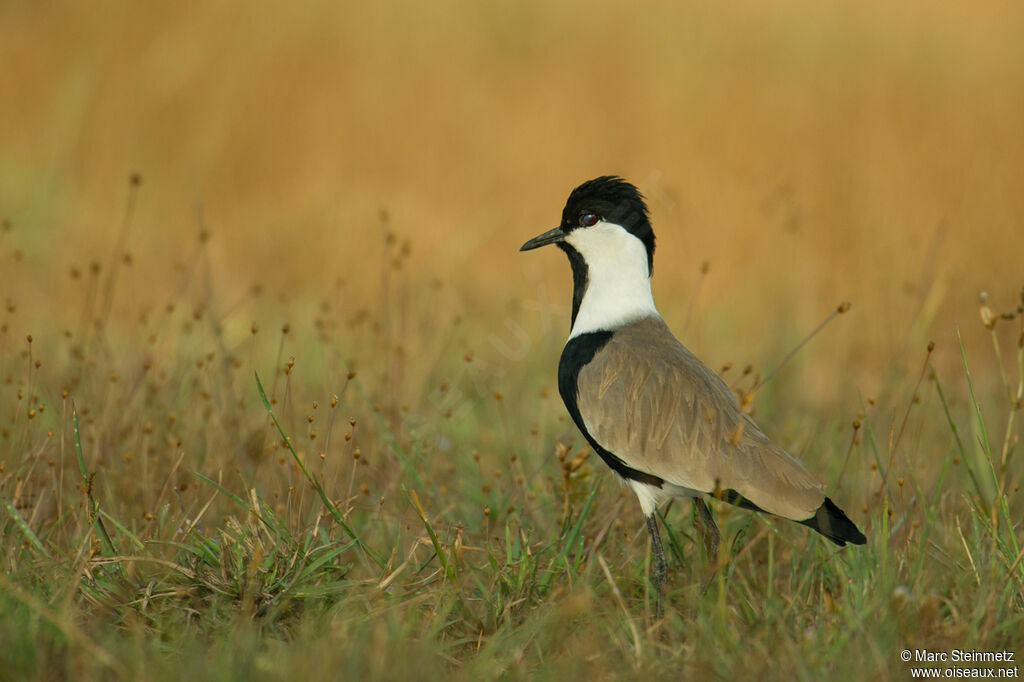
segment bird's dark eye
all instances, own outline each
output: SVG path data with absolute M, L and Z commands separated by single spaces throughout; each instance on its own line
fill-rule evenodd
M 579 221 L 582 227 L 589 227 L 594 225 L 601 219 L 596 214 L 590 213 L 582 214 Z

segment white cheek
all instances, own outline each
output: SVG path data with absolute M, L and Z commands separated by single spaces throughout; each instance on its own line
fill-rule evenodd
M 658 314 L 651 295 L 647 250 L 643 242 L 618 225 L 603 221 L 589 228 L 579 228 L 569 233 L 566 240 L 582 257 L 588 267 L 588 284 L 572 330 L 570 338 L 595 330 L 610 330 L 640 318 Z
M 602 221 L 589 228 L 579 228 L 570 232 L 566 239 L 583 257 L 593 275 L 595 268 L 603 272 L 612 269 L 622 269 L 649 278 L 646 247 L 640 240 L 618 225 Z

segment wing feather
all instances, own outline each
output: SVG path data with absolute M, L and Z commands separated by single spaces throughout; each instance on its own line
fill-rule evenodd
M 732 489 L 766 511 L 795 520 L 810 518 L 825 499 L 820 484 L 790 455 L 771 441 L 748 415 L 742 414 L 732 393 L 722 380 L 674 337 L 661 319 L 653 316 L 617 330 L 592 361 L 580 370 L 578 407 L 587 429 L 599 444 L 636 469 L 653 474 L 675 485 L 704 492 Z

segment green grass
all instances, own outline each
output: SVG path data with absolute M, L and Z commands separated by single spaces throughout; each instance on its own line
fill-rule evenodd
M 112 317 L 99 297 L 101 273 L 83 284 L 81 320 L 100 320 L 66 336 L 48 328 L 28 342 L 3 329 L 0 490 L 4 570 L 0 575 L 0 667 L 6 679 L 561 679 L 581 677 L 847 679 L 908 679 L 910 665 L 898 660 L 901 649 L 1020 650 L 1024 625 L 1024 562 L 1018 420 L 1024 388 L 1024 339 L 1019 312 L 992 325 L 993 351 L 959 349 L 962 368 L 941 374 L 923 348 L 921 374 L 893 377 L 884 400 L 865 397 L 855 421 L 823 408 L 777 433 L 782 442 L 817 424 L 805 451 L 809 465 L 869 537 L 867 546 L 841 549 L 793 524 L 715 504 L 723 535 L 721 562 L 710 566 L 694 534 L 687 504 L 662 510 L 672 574 L 666 618 L 654 623 L 646 538 L 637 504 L 571 428 L 551 387 L 559 332 L 535 333 L 531 353 L 512 355 L 483 340 L 501 321 L 447 330 L 429 327 L 430 311 L 397 289 L 369 316 L 347 316 L 329 302 L 292 310 L 316 309 L 314 325 L 278 326 L 273 305 L 253 305 L 257 326 L 217 317 L 217 292 L 206 287 L 199 304 L 153 307 L 130 319 Z M 421 356 L 401 339 L 418 328 Z M 749 390 L 753 372 L 736 380 L 737 391 Z M 401 309 L 421 310 L 401 324 L 394 320 Z
M 98 13 L 92 3 L 1 3 L 0 163 L 0 680 L 655 678 L 909 679 L 902 649 L 1022 648 L 1021 328 L 1018 306 L 1024 211 L 1024 48 L 1021 3 L 918 3 L 879 13 L 859 2 L 600 3 L 226 3 L 122 3 Z M 521 241 L 552 225 L 571 186 L 607 171 L 626 175 L 648 195 L 659 241 L 654 296 L 674 331 L 745 395 L 842 299 L 854 304 L 758 391 L 752 406 L 764 430 L 801 458 L 869 538 L 868 546 L 839 549 L 800 526 L 714 504 L 723 534 L 721 566 L 708 566 L 684 503 L 661 510 L 672 572 L 666 620 L 653 624 L 647 541 L 638 504 L 575 433 L 555 390 L 555 367 L 567 324 L 569 276 L 560 255 L 516 255 Z M 974 298 L 985 288 L 997 309 L 978 324 Z M 122 182 L 136 168 L 145 182 Z

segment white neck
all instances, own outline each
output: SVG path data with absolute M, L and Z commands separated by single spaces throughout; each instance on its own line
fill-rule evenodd
M 614 329 L 641 318 L 659 315 L 654 303 L 650 285 L 647 250 L 644 243 L 617 224 L 601 222 L 591 227 L 572 230 L 565 241 L 579 252 L 588 267 L 588 283 L 570 334 L 570 339 L 589 332 Z

